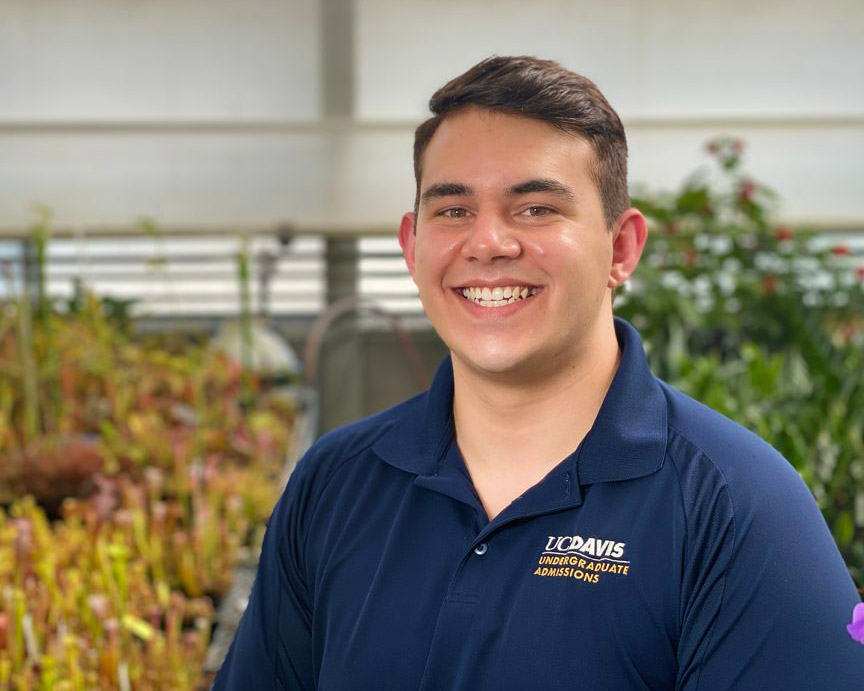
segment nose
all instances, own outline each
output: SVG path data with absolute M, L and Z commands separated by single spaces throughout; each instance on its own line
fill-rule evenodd
M 521 245 L 514 229 L 510 228 L 505 220 L 492 214 L 477 215 L 474 222 L 467 229 L 467 234 L 461 249 L 463 258 L 470 261 L 491 262 L 497 259 L 512 259 L 518 257 L 522 251 Z

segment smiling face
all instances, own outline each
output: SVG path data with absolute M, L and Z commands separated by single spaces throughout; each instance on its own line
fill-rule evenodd
M 635 266 L 644 240 L 644 222 L 634 209 L 623 213 L 613 229 L 607 229 L 602 203 L 590 172 L 594 153 L 587 141 L 537 120 L 472 108 L 447 116 L 433 136 L 423 156 L 418 216 L 404 215 L 399 235 L 408 268 L 419 290 L 426 314 L 454 356 L 454 367 L 466 367 L 480 374 L 543 374 L 570 368 L 611 332 L 611 288 L 623 282 Z

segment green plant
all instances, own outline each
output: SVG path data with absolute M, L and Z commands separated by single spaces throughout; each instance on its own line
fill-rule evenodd
M 228 589 L 236 561 L 259 547 L 264 525 L 279 492 L 279 478 L 292 436 L 293 405 L 270 394 L 252 374 L 230 360 L 190 339 L 137 339 L 106 316 L 101 300 L 84 293 L 72 314 L 52 313 L 21 331 L 21 315 L 30 316 L 30 300 L 18 299 L 0 311 L 0 544 L 0 689 L 195 689 L 200 683 L 200 669 L 213 621 L 213 603 Z M 25 369 L 20 362 L 22 332 L 33 360 L 33 400 L 45 400 L 46 387 L 56 387 L 61 405 L 57 413 L 34 429 L 29 420 Z M 50 342 L 59 370 L 51 378 L 38 366 Z M 51 340 L 45 338 L 44 323 L 50 324 Z
M 242 392 L 245 402 L 251 398 L 248 384 L 248 379 L 251 363 L 253 344 L 253 315 L 251 285 L 250 254 L 250 239 L 244 236 L 241 240 L 241 245 L 235 257 L 237 277 L 239 292 L 241 341 L 241 360 L 243 369 Z
M 864 380 L 864 269 L 851 265 L 849 248 L 823 246 L 817 233 L 776 226 L 771 219 L 777 203 L 775 194 L 745 173 L 742 164 L 743 143 L 723 137 L 707 145 L 716 165 L 712 175 L 704 172 L 690 178 L 678 193 L 633 199 L 649 220 L 652 232 L 643 260 L 628 292 L 618 295 L 615 312 L 634 323 L 644 335 L 653 370 L 675 385 L 757 432 L 781 451 L 799 471 L 812 490 L 856 580 L 864 584 Z
M 213 610 L 209 598 L 188 597 L 165 581 L 151 577 L 135 553 L 138 547 L 119 521 L 85 519 L 73 512 L 66 521 L 53 527 L 30 498 L 17 501 L 7 514 L 0 510 L 0 688 L 49 689 L 76 691 L 124 688 L 194 690 L 209 637 Z

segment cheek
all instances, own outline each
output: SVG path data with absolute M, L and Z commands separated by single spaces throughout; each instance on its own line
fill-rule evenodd
M 415 259 L 415 279 L 420 283 L 428 282 L 433 274 L 435 273 L 435 264 L 434 259 L 426 255 L 418 254 Z
M 521 240 L 522 249 L 525 256 L 541 262 L 546 262 L 549 257 L 554 257 L 559 253 L 561 248 L 560 241 L 553 241 L 545 240 L 538 235 L 534 240 L 530 236 Z
M 423 254 L 418 254 L 415 259 L 414 281 L 421 295 L 428 295 L 431 290 L 442 282 L 443 271 L 440 262 L 436 261 L 435 257 Z
M 569 265 L 569 271 L 578 271 L 582 281 L 586 283 L 593 280 L 589 277 L 601 278 L 605 285 L 611 268 L 613 255 L 611 243 L 604 238 L 597 238 L 589 242 L 579 238 L 569 237 L 562 239 L 555 255 L 549 254 L 549 262 L 557 261 L 559 269 L 567 270 L 564 264 Z
M 458 242 L 451 240 L 449 242 L 426 237 L 422 242 L 418 239 L 415 251 L 415 271 L 419 280 L 443 273 L 451 264 L 458 255 Z
M 588 282 L 585 272 L 592 271 L 592 264 L 602 265 L 602 258 L 601 254 L 591 255 L 597 248 L 586 247 L 585 242 L 569 236 L 559 236 L 552 240 L 546 239 L 523 242 L 524 255 L 554 281 L 565 279 L 569 282 L 583 284 Z

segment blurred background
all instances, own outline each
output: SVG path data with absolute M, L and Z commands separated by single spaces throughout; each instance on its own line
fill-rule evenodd
M 652 223 L 652 239 L 638 276 L 618 299 L 618 312 L 640 326 L 657 373 L 763 435 L 789 458 L 812 488 L 859 585 L 864 574 L 864 371 L 861 286 L 864 279 L 864 191 L 859 162 L 864 152 L 864 5 L 856 0 L 732 0 L 722 3 L 687 0 L 401 0 L 0 0 L 0 630 L 0 682 L 36 683 L 53 674 L 59 688 L 195 688 L 235 567 L 253 561 L 261 526 L 293 461 L 317 433 L 392 405 L 423 388 L 445 350 L 426 321 L 394 238 L 401 214 L 413 206 L 412 140 L 433 90 L 489 54 L 525 54 L 554 59 L 595 81 L 621 115 L 629 136 L 631 192 Z M 145 661 L 170 649 L 178 663 L 161 678 Z M 71 530 L 60 547 L 55 519 Z
M 136 300 L 130 311 L 148 327 L 175 328 L 178 321 L 210 329 L 239 309 L 233 261 L 241 235 L 250 238 L 253 309 L 266 311 L 297 348 L 303 344 L 310 320 L 330 301 L 356 294 L 405 316 L 421 314 L 412 284 L 402 268 L 394 233 L 401 215 L 413 203 L 412 130 L 427 114 L 428 96 L 444 82 L 490 54 L 529 54 L 552 58 L 596 81 L 622 116 L 629 135 L 633 190 L 671 190 L 705 162 L 704 143 L 719 134 L 731 134 L 747 143 L 747 168 L 781 195 L 777 222 L 829 231 L 860 231 L 864 207 L 858 160 L 864 149 L 864 50 L 859 41 L 864 9 L 856 0 L 724 2 L 531 2 L 467 0 L 287 0 L 134 2 L 129 1 L 5 2 L 0 3 L 0 227 L 6 257 L 22 251 L 18 242 L 47 208 L 53 216 L 47 287 L 52 296 L 71 295 L 76 277 L 99 294 Z M 399 400 L 415 382 L 397 386 L 392 353 L 388 353 L 386 382 L 372 361 L 364 369 L 353 356 L 339 375 L 339 407 L 322 411 L 326 429 Z

